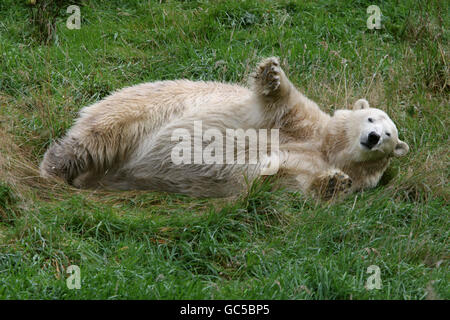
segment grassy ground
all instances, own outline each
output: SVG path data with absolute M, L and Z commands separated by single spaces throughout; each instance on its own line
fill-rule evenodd
M 110 299 L 229 299 L 450 299 L 448 186 L 449 66 L 449 1 L 384 1 L 378 3 L 382 15 L 382 30 L 368 30 L 366 8 L 377 1 L 188 1 L 60 1 L 38 0 L 35 6 L 26 5 L 25 1 L 3 0 L 0 6 L 0 298 L 85 299 L 95 298 Z M 183 78 L 246 83 L 246 77 L 260 57 L 280 55 L 292 82 L 328 111 L 349 107 L 357 98 L 366 97 L 372 105 L 388 111 L 399 129 L 401 138 L 409 143 L 411 151 L 407 157 L 393 160 L 379 187 L 336 203 L 318 202 L 299 194 L 280 191 L 271 193 L 267 183 L 253 185 L 248 196 L 230 200 L 202 199 L 152 192 L 99 192 L 75 190 L 62 184 L 43 181 L 38 176 L 37 167 L 46 147 L 69 128 L 79 109 L 125 86 L 152 80 Z M 80 30 L 66 29 L 67 5 L 80 4 L 82 21 Z M 81 267 L 81 290 L 68 290 L 66 268 L 74 264 Z M 382 289 L 365 289 L 369 265 L 378 265 L 381 271 Z

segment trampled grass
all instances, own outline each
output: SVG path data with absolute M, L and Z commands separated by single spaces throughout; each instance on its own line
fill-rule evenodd
M 449 299 L 448 129 L 449 85 L 449 3 L 445 1 L 384 1 L 379 4 L 382 14 L 382 30 L 368 30 L 366 9 L 373 1 L 119 1 L 87 1 L 40 0 L 32 7 L 24 1 L 5 0 L 0 2 L 0 256 L 0 297 L 4 299 L 242 299 Z M 79 109 L 125 86 L 154 80 L 183 78 L 244 83 L 258 59 L 273 55 L 280 56 L 289 77 L 304 92 L 328 111 L 348 107 L 364 96 L 372 105 L 387 111 L 399 128 L 401 138 L 409 143 L 411 150 L 407 157 L 393 160 L 379 187 L 333 203 L 318 202 L 302 195 L 283 191 L 271 192 L 268 183 L 255 183 L 247 196 L 236 199 L 195 199 L 184 196 L 153 192 L 113 192 L 76 190 L 57 182 L 42 181 L 38 176 L 39 161 L 52 140 L 61 136 L 71 125 Z M 66 29 L 67 6 L 77 3 L 81 9 L 81 30 Z M 66 268 L 77 264 L 81 270 L 81 290 L 68 290 Z M 380 267 L 382 288 L 370 290 L 365 288 L 371 264 Z

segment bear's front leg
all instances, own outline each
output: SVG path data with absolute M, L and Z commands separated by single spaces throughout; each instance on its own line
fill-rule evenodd
M 324 161 L 321 153 L 317 150 L 317 146 L 306 143 L 287 143 L 280 146 L 279 159 L 282 183 L 287 189 L 295 191 L 299 189 L 306 193 L 310 193 L 324 199 L 329 199 L 339 195 L 350 193 L 352 190 L 352 179 L 346 174 L 340 170 L 330 167 L 328 163 Z
M 288 96 L 291 88 L 291 84 L 289 80 L 286 76 L 282 69 L 281 70 L 279 59 L 275 57 L 271 57 L 264 60 L 258 65 L 255 71 L 252 75 L 253 81 L 253 90 L 258 94 L 268 99 L 275 99 L 277 100 Z
M 316 177 L 310 186 L 310 190 L 314 192 L 317 195 L 325 199 L 330 199 L 340 195 L 347 194 L 352 191 L 352 179 L 346 174 L 340 170 L 336 169 L 332 169 Z

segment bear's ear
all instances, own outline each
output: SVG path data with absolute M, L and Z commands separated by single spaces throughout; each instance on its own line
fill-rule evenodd
M 360 99 L 356 101 L 353 107 L 353 110 L 367 109 L 370 108 L 369 103 L 366 99 Z
M 399 141 L 395 147 L 394 150 L 394 156 L 399 157 L 403 156 L 407 154 L 409 150 L 409 148 L 408 144 L 400 140 Z

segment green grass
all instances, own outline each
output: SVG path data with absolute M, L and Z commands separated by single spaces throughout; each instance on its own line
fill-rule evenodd
M 368 30 L 366 9 L 374 1 L 143 1 L 88 1 L 37 0 L 37 6 L 29 6 L 23 1 L 6 0 L 0 3 L 0 240 L 0 299 L 393 299 L 450 299 L 449 275 L 448 136 L 449 116 L 449 3 L 444 1 L 383 1 L 378 4 L 383 15 L 381 30 Z M 327 111 L 348 107 L 363 96 L 374 106 L 386 110 L 398 126 L 401 138 L 409 143 L 411 150 L 407 157 L 394 160 L 378 187 L 334 203 L 318 202 L 300 194 L 270 190 L 270 182 L 259 182 L 252 186 L 249 195 L 236 199 L 195 199 L 184 196 L 153 192 L 120 192 L 82 191 L 37 178 L 39 161 L 52 140 L 61 136 L 71 125 L 79 109 L 122 87 L 148 81 L 183 78 L 244 83 L 258 60 L 271 55 L 280 56 L 291 81 Z M 81 30 L 68 30 L 65 26 L 67 5 L 79 2 L 82 18 Z M 68 290 L 66 268 L 75 264 L 81 267 L 82 289 Z M 378 265 L 381 271 L 382 289 L 365 290 L 369 265 Z

